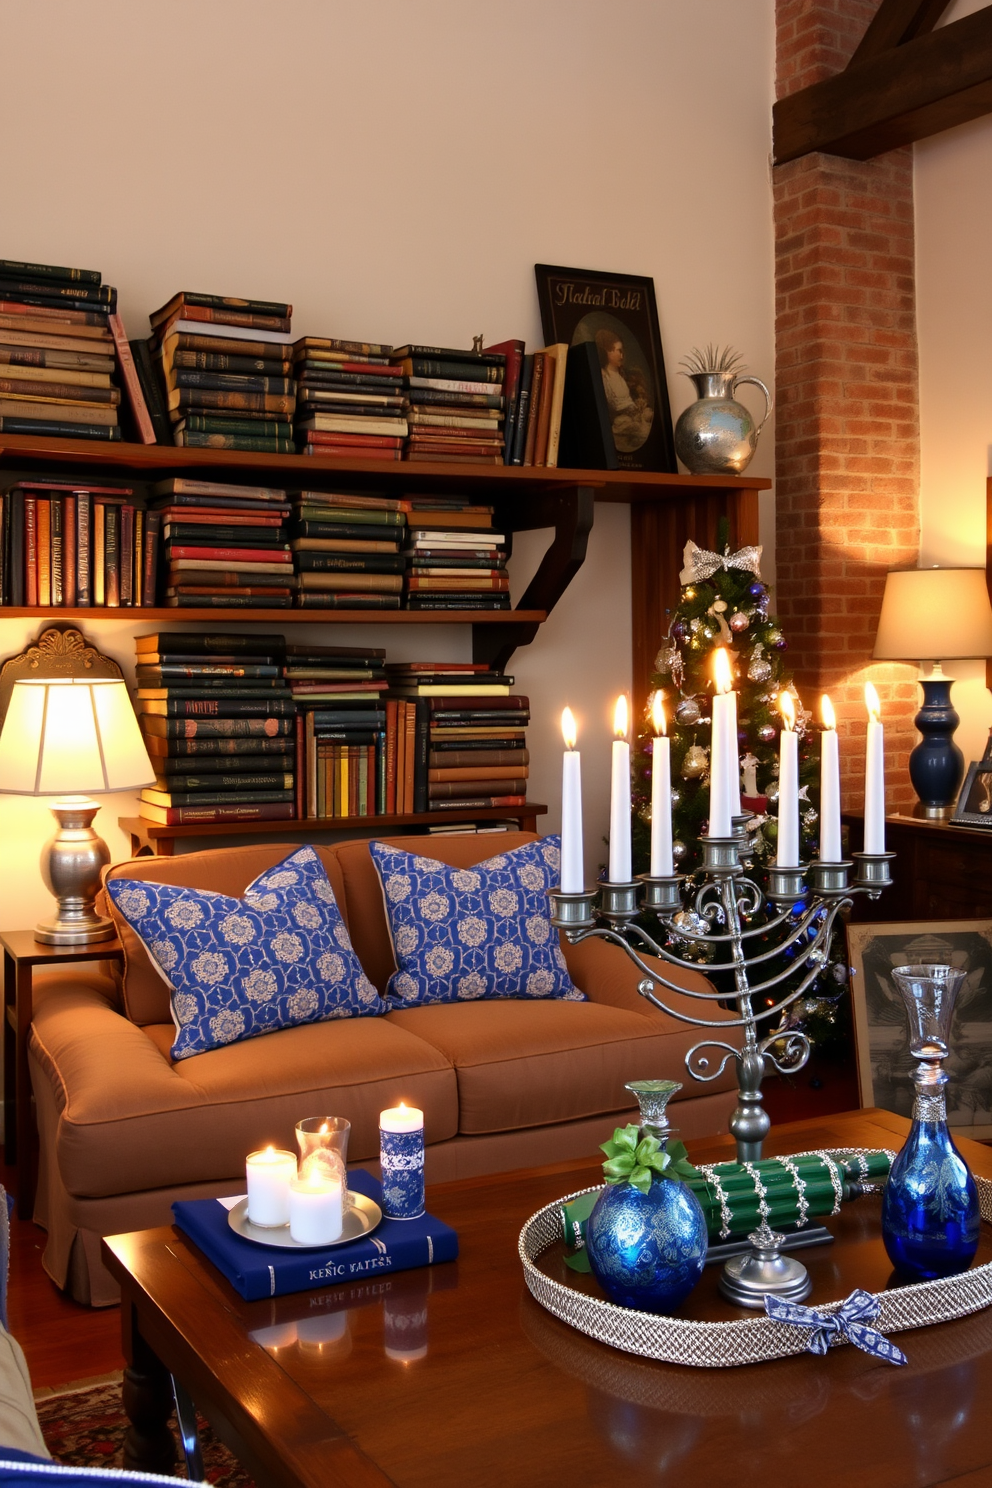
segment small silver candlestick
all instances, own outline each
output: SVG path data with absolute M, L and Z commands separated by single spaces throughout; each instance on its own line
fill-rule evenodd
M 769 1067 L 785 1075 L 800 1071 L 809 1059 L 810 1045 L 806 1034 L 787 1026 L 785 1011 L 808 990 L 823 968 L 836 918 L 858 893 L 875 900 L 891 882 L 891 853 L 853 855 L 853 861 L 770 868 L 767 894 L 745 872 L 747 817 L 735 818 L 732 837 L 701 837 L 703 884 L 689 891 L 682 876 L 654 878 L 646 874 L 628 884 L 601 883 L 578 894 L 549 890 L 553 923 L 574 945 L 593 935 L 618 945 L 644 975 L 637 991 L 655 1006 L 676 1020 L 725 1033 L 736 1028 L 743 1031 L 740 1047 L 710 1035 L 693 1045 L 684 1058 L 692 1078 L 706 1084 L 719 1078 L 732 1058 L 736 1064 L 739 1100 L 729 1122 L 740 1163 L 758 1162 L 770 1125 L 760 1088 Z M 778 1257 L 773 1233 L 763 1226 L 751 1238 L 751 1251 L 726 1263 L 746 1272 L 739 1280 L 725 1272 L 721 1287 L 738 1301 L 772 1291 L 797 1299 L 807 1274 L 799 1262 Z M 642 958 L 647 954 L 679 970 L 733 973 L 737 1017 L 698 1017 L 663 1001 L 663 988 L 705 1004 L 727 1000 L 727 992 L 682 986 Z M 654 911 L 673 942 L 706 947 L 715 958 L 702 966 L 657 943 L 635 919 L 644 908 Z M 771 996 L 771 1006 L 755 1010 L 754 999 Z M 762 1037 L 758 1032 L 761 1022 L 772 1025 Z

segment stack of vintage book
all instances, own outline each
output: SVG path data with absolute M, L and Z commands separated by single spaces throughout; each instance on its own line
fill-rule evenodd
M 296 429 L 301 453 L 368 459 L 400 460 L 407 431 L 406 381 L 401 369 L 390 362 L 391 347 L 382 344 L 312 337 L 298 339 L 293 350 L 297 390 Z
M 522 357 L 514 401 L 512 434 L 507 443 L 506 463 L 515 465 L 557 467 L 561 432 L 568 345 L 556 344 Z
M 290 530 L 292 553 L 295 561 L 298 607 L 320 609 L 397 609 L 401 603 L 405 560 L 401 553 L 406 521 L 402 500 L 368 495 L 303 491 L 292 494 L 293 518 Z
M 117 415 L 122 393 L 111 381 L 116 369 L 115 356 L 116 290 L 103 284 L 100 271 L 0 259 L 0 432 L 116 441 L 122 437 Z
M 406 543 L 404 553 L 407 564 L 405 606 L 413 610 L 498 610 L 510 608 L 509 581 L 506 565 L 505 535 L 493 530 L 493 507 L 474 504 L 467 498 L 416 496 L 408 499 Z
M 175 444 L 263 453 L 294 453 L 292 425 L 296 402 L 292 363 L 291 304 L 239 299 L 182 291 L 149 316 L 152 332 L 148 347 L 157 364 Z
M 281 635 L 158 633 L 136 637 L 136 711 L 156 774 L 155 786 L 141 791 L 139 814 L 162 825 L 292 819 L 294 815 L 294 720 L 296 705 L 283 674 L 286 643 Z
M 156 576 L 158 557 L 158 523 L 130 488 L 53 480 L 16 480 L 0 494 L 0 602 L 4 605 L 72 608 L 153 606 L 156 602 Z
M 407 377 L 409 435 L 404 454 L 406 460 L 503 464 L 503 427 L 504 407 L 503 388 L 507 358 L 503 352 L 480 353 L 408 344 L 393 351 L 392 361 Z
M 307 645 L 287 645 L 284 674 L 298 708 L 296 720 L 296 810 L 299 818 L 372 816 L 386 811 L 386 708 L 381 696 L 389 686 L 384 669 L 384 649 Z
M 390 684 L 389 698 L 395 701 L 408 721 L 412 712 L 408 747 L 414 749 L 414 786 L 422 785 L 415 810 L 440 811 L 523 805 L 526 799 L 529 758 L 525 742 L 525 728 L 530 716 L 528 698 L 512 695 L 513 678 L 487 669 L 485 664 L 417 662 L 385 665 Z M 416 761 L 423 761 L 424 768 L 418 771 Z
M 156 483 L 150 516 L 160 522 L 164 556 L 164 600 L 168 606 L 184 608 L 291 608 L 296 582 L 285 525 L 290 509 L 285 490 L 176 477 Z

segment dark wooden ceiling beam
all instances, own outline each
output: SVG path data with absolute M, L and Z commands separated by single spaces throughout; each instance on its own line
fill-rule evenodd
M 864 160 L 992 112 L 992 7 L 986 7 L 947 26 L 923 34 L 778 101 L 774 109 L 774 160 L 778 165 L 815 151 Z
M 931 32 L 951 0 L 883 0 L 868 27 L 864 37 L 852 57 L 850 65 L 857 65 L 920 35 Z

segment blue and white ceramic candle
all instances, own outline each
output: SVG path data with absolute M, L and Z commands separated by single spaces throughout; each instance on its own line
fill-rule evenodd
M 424 1120 L 422 1110 L 401 1105 L 380 1113 L 380 1152 L 383 1198 L 382 1209 L 386 1217 L 402 1220 L 414 1219 L 423 1214 L 425 1206 L 424 1177 Z

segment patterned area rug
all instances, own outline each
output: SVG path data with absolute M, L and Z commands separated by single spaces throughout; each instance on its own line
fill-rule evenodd
M 128 1423 L 122 1408 L 120 1383 L 95 1385 L 66 1394 L 41 1399 L 37 1404 L 38 1417 L 47 1446 L 56 1460 L 66 1465 L 94 1468 L 119 1468 L 123 1466 L 123 1439 Z M 254 1488 L 253 1481 L 226 1447 L 215 1438 L 206 1422 L 198 1416 L 200 1442 L 207 1482 L 221 1488 Z M 175 1476 L 185 1478 L 185 1470 L 174 1420 L 173 1431 L 177 1441 Z

